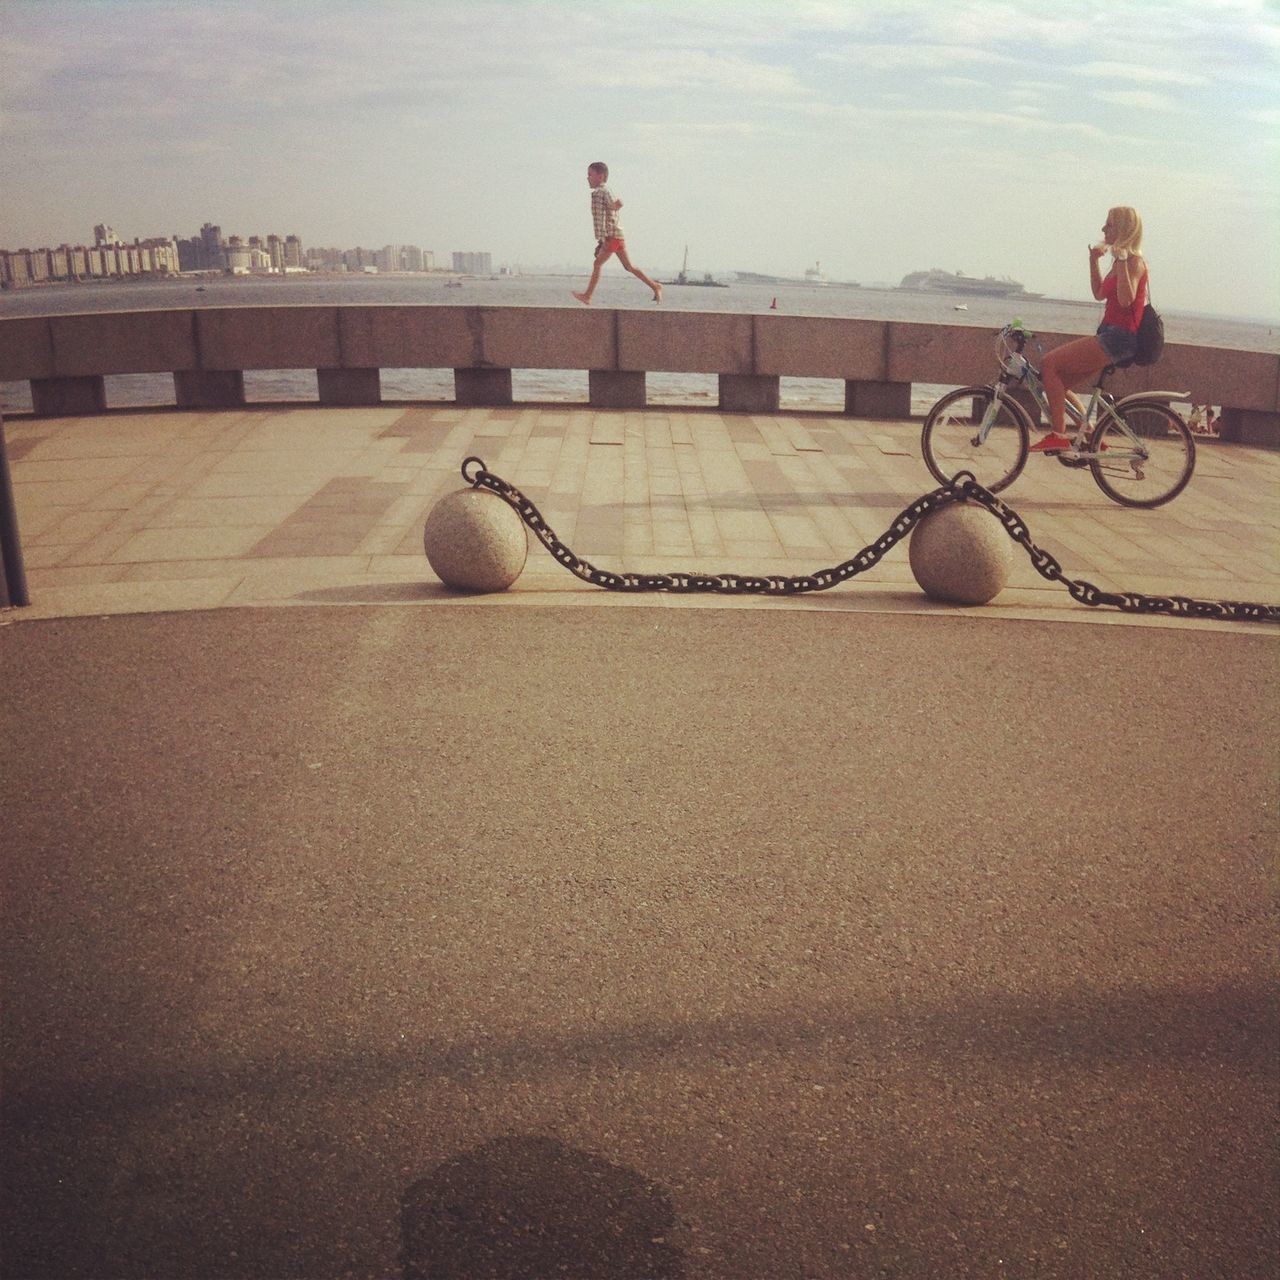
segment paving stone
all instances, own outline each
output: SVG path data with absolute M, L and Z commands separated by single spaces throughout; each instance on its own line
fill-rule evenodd
M 177 585 L 237 566 L 242 575 L 271 574 L 268 598 L 285 602 L 291 571 L 313 591 L 316 565 L 356 579 L 372 562 L 420 557 L 421 522 L 436 498 L 459 484 L 458 464 L 471 452 L 528 494 L 568 544 L 597 562 L 669 554 L 686 561 L 712 555 L 716 571 L 809 573 L 815 558 L 838 564 L 881 536 L 897 512 L 934 485 L 918 456 L 918 424 L 866 423 L 836 415 L 732 415 L 710 410 L 383 408 L 288 408 L 218 413 L 135 414 L 47 423 L 6 422 L 16 494 L 29 565 L 39 574 L 59 573 L 58 606 L 75 613 L 77 584 L 90 611 L 123 570 Z M 1152 512 L 1118 508 L 1097 491 L 1088 475 L 1035 460 L 1005 497 L 1068 572 L 1106 588 L 1236 599 L 1280 599 L 1280 457 L 1245 446 L 1204 445 L 1196 478 L 1174 504 Z M 1099 611 L 1078 612 L 1020 559 L 1000 604 L 1101 621 Z M 859 582 L 823 594 L 804 606 L 838 610 L 873 602 L 866 588 L 874 582 L 909 582 L 904 553 L 892 552 Z M 532 601 L 563 573 L 536 543 L 512 599 Z M 603 593 L 565 582 L 574 599 L 604 604 Z M 753 607 L 750 600 L 716 597 L 718 607 Z M 205 608 L 208 592 L 186 596 Z

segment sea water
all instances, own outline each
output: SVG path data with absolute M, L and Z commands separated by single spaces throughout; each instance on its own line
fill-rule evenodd
M 53 315 L 100 311 L 270 305 L 397 305 L 580 306 L 571 293 L 585 284 L 585 277 L 533 275 L 458 278 L 436 274 L 181 278 L 166 280 L 45 285 L 0 293 L 0 317 Z M 1100 303 L 1023 297 L 1001 298 L 834 285 L 732 284 L 725 288 L 666 285 L 662 310 L 842 317 L 970 326 L 989 330 L 993 338 L 992 374 L 996 366 L 994 335 L 1015 316 L 1035 331 L 1093 333 L 1100 315 Z M 1189 313 L 1163 312 L 1168 342 L 1280 354 L 1280 325 Z M 512 370 L 513 395 L 517 402 L 588 403 L 587 371 Z M 650 372 L 645 381 L 650 404 L 713 406 L 719 397 L 716 375 Z M 382 369 L 383 400 L 451 401 L 454 395 L 452 370 Z M 246 398 L 252 402 L 314 400 L 318 395 L 314 370 L 245 371 Z M 167 373 L 107 376 L 107 401 L 112 408 L 173 403 L 173 380 Z M 844 383 L 841 379 L 781 378 L 780 395 L 783 410 L 840 412 L 844 403 Z M 606 270 L 595 295 L 596 307 L 653 310 L 648 290 L 631 276 Z M 11 414 L 31 411 L 28 383 L 0 383 L 0 409 Z M 913 386 L 913 412 L 922 415 L 947 387 L 918 383 Z

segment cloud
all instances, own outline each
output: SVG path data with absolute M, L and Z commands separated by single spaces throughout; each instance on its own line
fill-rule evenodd
M 942 44 L 972 44 L 975 32 L 988 33 L 992 39 L 1023 51 L 1041 46 L 1054 49 L 1074 47 L 1087 38 L 1088 25 L 1067 1 L 1045 10 L 1010 0 L 967 0 L 941 5 L 925 0 L 918 0 L 913 4 L 898 6 L 913 19 L 920 37 Z
M 885 42 L 848 44 L 819 54 L 820 61 L 860 67 L 876 71 L 945 70 L 961 66 L 1015 66 L 1019 60 L 1010 55 L 968 44 L 926 44 L 898 45 Z
M 660 137 L 691 136 L 702 138 L 717 137 L 756 137 L 762 132 L 758 125 L 744 121 L 712 122 L 684 121 L 680 122 L 641 123 L 635 126 L 636 132 Z
M 746 91 L 753 95 L 807 95 L 809 91 L 792 68 L 772 65 L 760 61 L 694 49 L 645 51 L 625 60 L 605 59 L 593 60 L 579 70 L 579 77 L 591 83 L 615 89 L 634 88 L 668 91 L 707 90 L 740 96 Z
M 1091 96 L 1098 100 L 1114 105 L 1152 111 L 1169 112 L 1178 110 L 1177 104 L 1165 95 L 1145 90 L 1116 90 L 1112 91 L 1098 90 L 1092 92 Z
M 942 105 L 935 106 L 879 107 L 821 102 L 806 104 L 799 108 L 800 114 L 819 118 L 838 126 L 861 130 L 863 138 L 878 137 L 891 141 L 895 150 L 901 150 L 905 139 L 912 139 L 917 146 L 942 143 L 953 153 L 956 135 L 969 135 L 984 152 L 1005 129 L 1054 135 L 1060 141 L 1112 146 L 1118 143 L 1141 145 L 1143 138 L 1113 132 L 1083 121 L 1027 113 L 1036 108 L 1023 106 L 1007 110 L 965 109 Z
M 1128 82 L 1151 83 L 1167 83 L 1187 87 L 1202 87 L 1210 83 L 1210 79 L 1202 74 L 1188 72 L 1178 68 L 1104 61 L 1093 61 L 1073 68 L 1072 74 L 1091 78 L 1114 79 Z
M 0 64 L 4 69 L 0 82 L 0 101 L 20 99 L 46 83 L 58 72 L 72 64 L 74 55 L 60 48 L 57 43 L 45 40 L 28 40 L 0 33 Z

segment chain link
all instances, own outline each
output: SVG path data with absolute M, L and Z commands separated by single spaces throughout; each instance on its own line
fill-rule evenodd
M 791 595 L 828 589 L 869 570 L 910 533 L 924 517 L 955 501 L 974 501 L 989 511 L 1002 525 L 1013 541 L 1025 549 L 1035 570 L 1045 579 L 1063 584 L 1074 600 L 1091 607 L 1108 606 L 1127 612 L 1246 621 L 1280 622 L 1280 606 L 1234 601 L 1202 601 L 1180 596 L 1160 597 L 1131 592 L 1107 592 L 1086 581 L 1069 579 L 1054 556 L 1033 543 L 1028 527 L 1017 513 L 967 472 L 960 472 L 947 484 L 922 495 L 900 512 L 880 538 L 840 565 L 799 576 L 757 576 L 734 573 L 700 574 L 679 571 L 662 574 L 617 573 L 599 568 L 574 554 L 555 534 L 534 503 L 516 487 L 487 470 L 482 459 L 473 455 L 464 459 L 461 469 L 464 480 L 473 487 L 487 489 L 508 503 L 559 564 L 585 582 L 611 591 Z

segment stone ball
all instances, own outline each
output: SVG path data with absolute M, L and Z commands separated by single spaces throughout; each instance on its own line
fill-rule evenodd
M 431 568 L 446 586 L 459 591 L 492 592 L 505 590 L 517 579 L 525 564 L 528 552 L 527 528 L 514 509 L 500 497 L 485 490 L 468 487 L 451 492 L 437 502 L 428 515 L 424 530 L 424 548 Z
M 929 598 L 943 602 L 967 605 L 987 604 L 1004 588 L 1012 568 L 1013 556 L 1011 542 L 1002 525 L 985 509 L 973 503 L 954 502 L 924 517 L 911 532 L 908 549 L 910 566 L 919 585 Z

